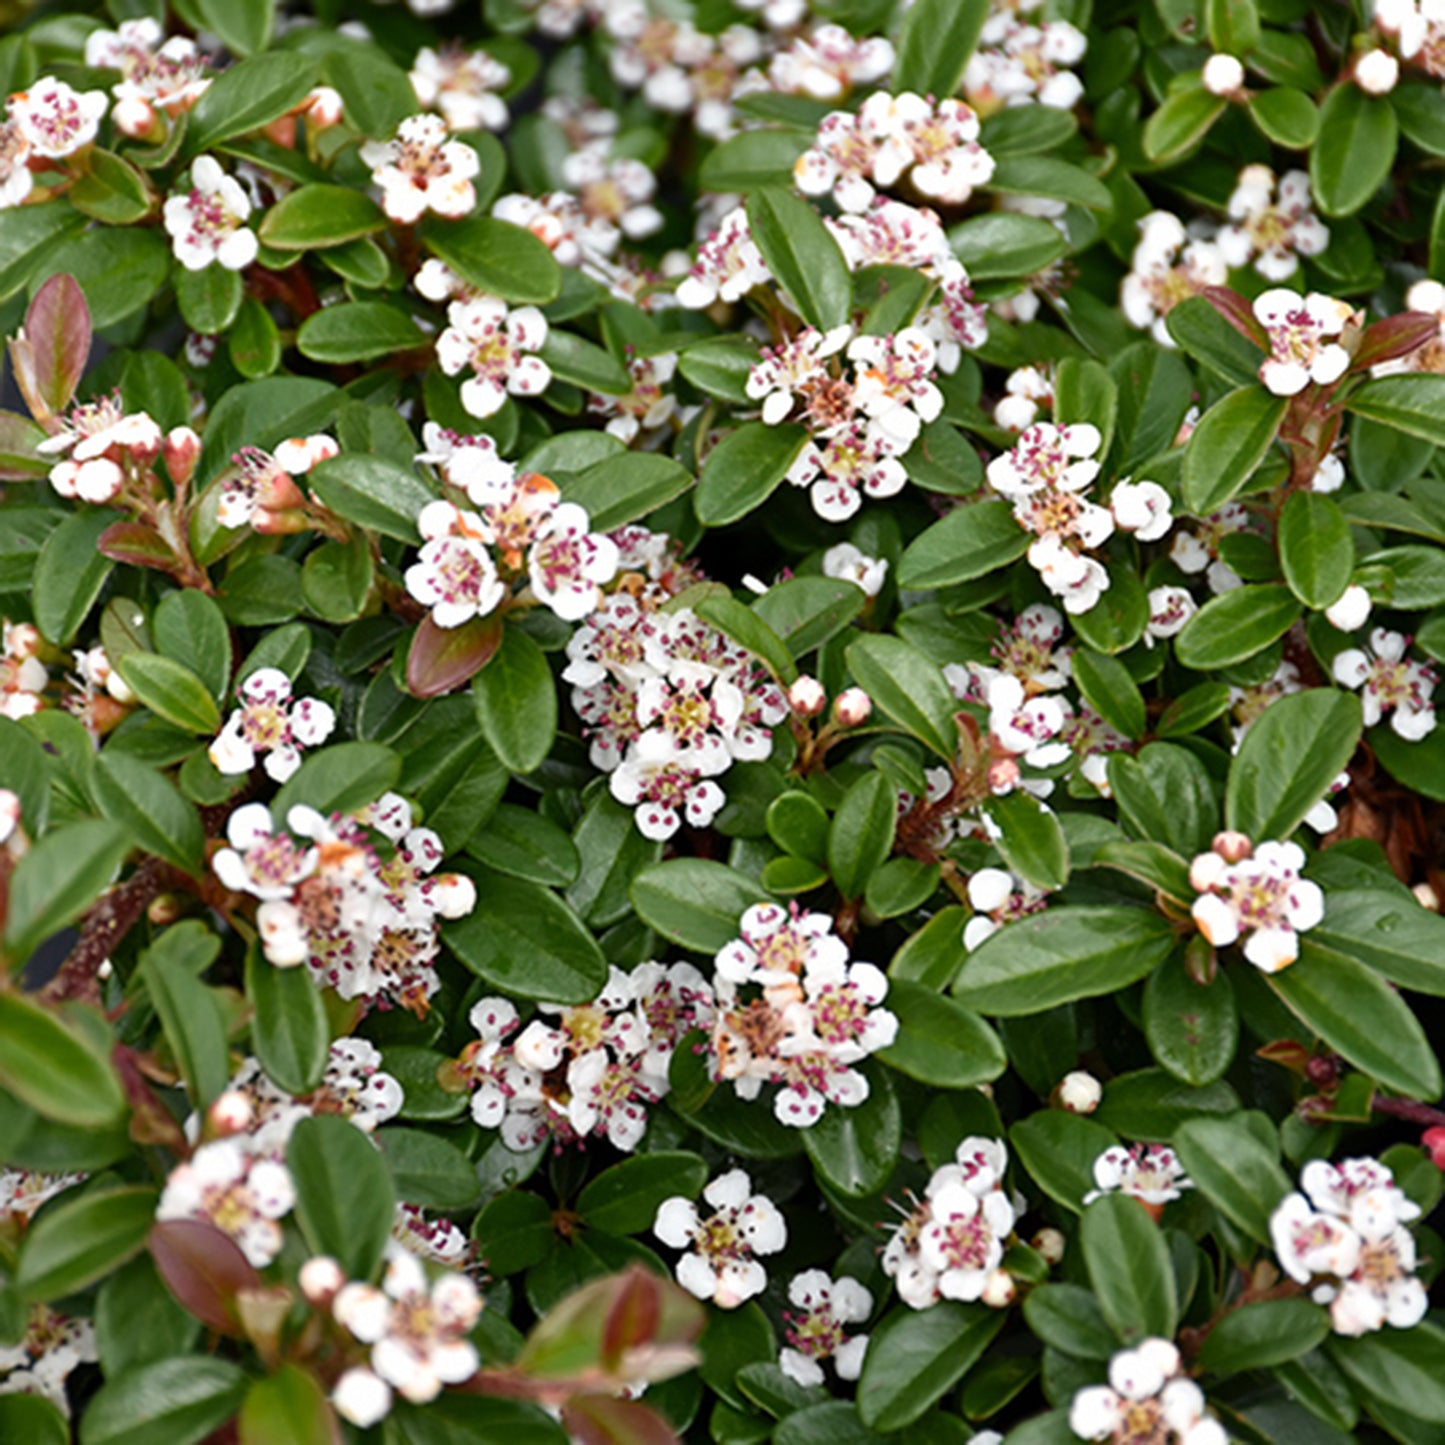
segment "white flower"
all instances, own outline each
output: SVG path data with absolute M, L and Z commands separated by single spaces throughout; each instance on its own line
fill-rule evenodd
M 1058 1086 L 1058 1099 L 1065 1110 L 1077 1114 L 1092 1114 L 1102 1099 L 1103 1089 L 1098 1079 L 1086 1071 L 1073 1071 L 1065 1075 Z
M 271 1263 L 280 1252 L 284 1236 L 276 1221 L 290 1212 L 296 1197 L 289 1171 L 277 1161 L 251 1158 L 235 1140 L 222 1140 L 203 1145 L 184 1163 L 172 1170 L 155 1211 L 157 1220 L 206 1218 L 236 1242 L 249 1262 L 259 1269 Z
M 1088 1386 L 1076 1392 L 1069 1408 L 1069 1429 L 1080 1438 L 1093 1441 L 1111 1441 L 1118 1445 L 1144 1440 L 1170 1441 L 1172 1445 L 1226 1445 L 1228 1438 L 1218 1421 L 1206 1414 L 1204 1393 L 1194 1381 L 1181 1373 L 1179 1350 L 1169 1341 L 1150 1337 L 1131 1349 L 1118 1352 L 1109 1361 L 1109 1386 Z
M 477 153 L 462 142 L 448 141 L 447 122 L 435 115 L 415 115 L 401 121 L 393 141 L 364 143 L 360 152 L 362 160 L 372 168 L 372 180 L 381 187 L 383 209 L 391 219 L 407 224 L 416 223 L 428 210 L 447 218 L 466 216 L 476 204 L 473 180 L 481 170 Z
M 1409 640 L 1402 634 L 1375 627 L 1370 635 L 1368 648 L 1347 648 L 1336 655 L 1331 666 L 1335 679 L 1347 687 L 1360 689 L 1366 726 L 1377 725 L 1388 711 L 1392 730 L 1408 741 L 1419 741 L 1435 729 L 1437 712 L 1431 699 L 1438 677 L 1429 665 L 1405 658 Z
M 877 596 L 883 585 L 888 569 L 888 560 L 868 556 L 852 544 L 844 541 L 826 550 L 822 559 L 822 571 L 825 576 L 855 582 L 869 598 Z
M 485 616 L 495 609 L 506 593 L 505 584 L 498 578 L 492 556 L 485 542 L 486 526 L 475 513 L 461 511 L 450 503 L 439 500 L 426 504 L 418 518 L 418 529 L 425 540 L 416 562 L 406 569 L 405 582 L 409 594 L 431 609 L 432 621 L 440 628 L 455 628 L 477 616 Z
M 300 766 L 302 748 L 315 746 L 325 741 L 335 727 L 335 713 L 328 704 L 312 697 L 293 700 L 290 679 L 277 668 L 263 668 L 251 674 L 238 688 L 239 707 L 231 714 L 208 752 L 213 765 L 223 774 L 247 774 L 255 765 L 258 755 L 264 754 L 264 770 L 274 781 L 283 782 Z
M 609 536 L 590 533 L 587 512 L 575 503 L 563 503 L 555 507 L 538 529 L 538 535 L 529 552 L 527 564 L 533 590 L 539 600 L 565 621 L 578 622 L 602 602 L 601 584 L 611 581 L 618 571 L 619 549 Z
M 1083 1203 L 1087 1205 L 1104 1194 L 1119 1191 L 1151 1205 L 1161 1205 L 1180 1196 L 1182 1190 L 1193 1187 L 1174 1151 L 1164 1145 L 1136 1145 L 1130 1147 L 1114 1146 L 1101 1153 L 1094 1162 L 1093 1173 L 1097 1188 L 1084 1196 Z
M 372 1371 L 364 1367 L 351 1367 L 337 1379 L 330 1398 L 338 1414 L 344 1419 L 364 1430 L 380 1422 L 390 1411 L 393 1398 L 391 1388 Z
M 439 53 L 429 47 L 422 47 L 417 54 L 409 77 L 420 105 L 440 110 L 447 126 L 454 131 L 502 130 L 510 119 L 507 105 L 495 92 L 505 88 L 512 79 L 509 68 L 482 50 L 446 49 Z
M 860 1374 L 868 1339 L 867 1334 L 848 1336 L 844 1327 L 866 1321 L 873 1309 L 871 1292 L 846 1275 L 832 1281 L 823 1270 L 815 1269 L 796 1275 L 789 1284 L 788 1298 L 795 1311 L 784 1312 L 786 1346 L 780 1351 L 779 1364 L 784 1374 L 804 1387 L 822 1385 L 825 1378 L 821 1362 L 831 1357 L 840 1380 L 856 1380 Z
M 1240 61 L 1233 55 L 1219 53 L 1211 56 L 1203 67 L 1202 82 L 1205 90 L 1217 96 L 1228 97 L 1238 91 L 1244 83 L 1245 71 Z
M 1234 224 L 1223 226 L 1215 240 L 1226 263 L 1233 267 L 1246 265 L 1253 258 L 1256 272 L 1268 281 L 1288 280 L 1299 268 L 1298 256 L 1312 257 L 1325 251 L 1331 233 L 1310 209 L 1311 192 L 1308 174 L 1301 170 L 1289 171 L 1277 180 L 1270 167 L 1254 163 L 1241 169 L 1236 186 L 1228 201 L 1228 212 Z
M 1315 926 L 1323 918 L 1323 893 L 1317 885 L 1299 876 L 1305 860 L 1303 850 L 1294 843 L 1265 842 L 1236 861 L 1220 852 L 1221 835 L 1212 851 L 1197 856 L 1191 864 L 1190 881 L 1200 894 L 1191 908 L 1195 923 L 1214 947 L 1227 947 L 1245 935 L 1243 949 L 1246 959 L 1269 974 L 1286 967 L 1298 957 L 1298 934 Z
M 1166 535 L 1172 525 L 1171 502 L 1169 495 L 1162 487 L 1151 481 L 1133 482 L 1127 479 L 1117 483 L 1110 495 L 1109 504 L 1119 528 L 1134 533 L 1140 541 L 1155 541 Z
M 37 80 L 26 90 L 11 93 L 6 103 L 9 118 L 30 150 L 39 156 L 54 159 L 64 158 L 94 141 L 109 102 L 103 91 L 77 92 L 64 82 L 48 76 Z
M 1152 589 L 1148 594 L 1149 618 L 1146 628 L 1146 645 L 1177 635 L 1198 609 L 1190 592 L 1185 588 L 1166 585 Z
M 1316 292 L 1303 296 L 1286 288 L 1275 288 L 1262 293 L 1253 304 L 1254 313 L 1268 333 L 1272 354 L 1261 364 L 1259 376 L 1268 390 L 1278 396 L 1294 396 L 1312 382 L 1320 386 L 1332 384 L 1344 374 L 1350 364 L 1349 352 L 1329 338 L 1337 337 L 1354 313 L 1349 304 Z
M 1323 611 L 1327 619 L 1338 631 L 1352 632 L 1362 627 L 1369 618 L 1372 606 L 1369 594 L 1365 588 L 1356 584 L 1348 586 L 1338 599 Z
M 200 155 L 190 166 L 191 189 L 185 194 L 168 197 L 163 209 L 164 226 L 172 238 L 175 256 L 188 271 L 200 271 L 217 261 L 224 269 L 242 270 L 254 261 L 259 247 L 257 236 L 245 224 L 253 205 L 238 181 L 222 172 L 220 165 L 211 155 Z
M 786 1245 L 787 1231 L 782 1215 L 766 1196 L 753 1194 L 749 1175 L 739 1168 L 713 1179 L 702 1195 L 713 1212 L 704 1219 L 691 1201 L 680 1196 L 665 1200 L 659 1207 L 653 1228 L 658 1237 L 672 1248 L 687 1250 L 677 1265 L 678 1282 L 699 1299 L 712 1301 L 721 1308 L 734 1308 L 762 1291 L 767 1281 L 766 1271 L 755 1256 L 776 1253 Z
M 27 164 L 32 148 L 18 126 L 11 120 L 0 125 L 0 211 L 20 206 L 33 190 L 33 175 Z
M 460 386 L 462 404 L 471 415 L 482 418 L 493 415 L 504 403 L 508 394 L 529 396 L 544 392 L 553 377 L 549 367 L 536 353 L 546 344 L 549 328 L 546 319 L 536 307 L 526 306 L 513 309 L 496 297 L 482 295 L 452 302 L 448 309 L 448 326 L 437 339 L 436 352 L 439 365 L 446 374 L 455 375 L 465 369 L 473 374 Z

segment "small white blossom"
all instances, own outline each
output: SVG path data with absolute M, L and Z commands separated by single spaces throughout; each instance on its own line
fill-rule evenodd
M 277 668 L 262 668 L 248 676 L 237 690 L 239 702 L 208 751 L 212 763 L 223 775 L 248 773 L 262 754 L 264 770 L 274 781 L 283 782 L 300 766 L 302 749 L 322 744 L 335 728 L 335 711 L 326 703 L 314 698 L 293 699 L 290 679 Z
M 1433 731 L 1436 725 L 1436 711 L 1432 698 L 1438 676 L 1428 664 L 1407 659 L 1408 639 L 1402 634 L 1376 627 L 1370 634 L 1368 647 L 1345 649 L 1336 655 L 1331 666 L 1335 679 L 1347 687 L 1360 690 L 1366 726 L 1376 726 L 1388 712 L 1391 728 L 1406 741 L 1418 741 Z
M 296 1197 L 289 1170 L 278 1161 L 250 1156 L 236 1140 L 222 1140 L 202 1145 L 189 1159 L 171 1171 L 156 1209 L 157 1220 L 196 1218 L 207 1219 L 235 1241 L 249 1262 L 258 1269 L 271 1263 L 280 1252 L 284 1236 L 277 1221 L 290 1212 Z
M 436 347 L 438 364 L 447 375 L 456 375 L 466 369 L 472 373 L 460 386 L 462 404 L 470 414 L 481 419 L 492 415 L 502 407 L 508 394 L 526 396 L 541 394 L 551 382 L 552 374 L 548 364 L 535 354 L 545 345 L 549 331 L 547 320 L 536 307 L 509 308 L 505 302 L 493 296 L 478 296 L 452 302 L 448 310 L 448 326 L 439 336 Z
M 1399 61 L 1387 51 L 1376 47 L 1360 57 L 1355 63 L 1354 74 L 1357 85 L 1369 95 L 1380 96 L 1387 94 L 1395 88 L 1399 78 Z
M 888 570 L 888 560 L 868 556 L 852 544 L 845 542 L 829 548 L 822 557 L 822 571 L 825 576 L 855 582 L 870 597 L 876 597 L 881 590 Z
M 1214 95 L 1222 97 L 1230 97 L 1240 90 L 1245 81 L 1245 70 L 1240 61 L 1233 55 L 1218 53 L 1210 56 L 1203 67 L 1201 79 L 1205 90 Z
M 365 143 L 361 148 L 361 159 L 372 168 L 372 179 L 382 190 L 382 206 L 389 218 L 408 225 L 417 222 L 428 211 L 450 219 L 467 215 L 476 204 L 473 181 L 481 169 L 476 151 L 462 142 L 448 140 L 447 123 L 441 117 L 427 114 L 408 117 L 399 124 L 394 140 Z
M 1196 925 L 1214 947 L 1226 947 L 1244 937 L 1243 952 L 1250 963 L 1271 974 L 1293 963 L 1299 954 L 1298 934 L 1315 926 L 1323 918 L 1323 893 L 1317 885 L 1299 876 L 1304 863 L 1304 851 L 1294 843 L 1265 842 L 1250 852 L 1245 839 L 1243 851 L 1220 845 L 1229 835 L 1219 835 L 1212 851 L 1198 855 L 1190 866 L 1190 883 L 1200 894 L 1191 908 Z
M 784 1312 L 786 1346 L 780 1351 L 779 1365 L 785 1375 L 804 1387 L 823 1385 L 825 1377 L 821 1362 L 831 1357 L 840 1380 L 858 1379 L 869 1339 L 867 1334 L 848 1335 L 845 1327 L 866 1321 L 873 1310 L 873 1297 L 867 1289 L 846 1275 L 832 1281 L 823 1270 L 815 1269 L 796 1275 L 789 1284 L 788 1297 L 793 1310 Z
M 680 1196 L 667 1199 L 659 1206 L 652 1231 L 669 1247 L 687 1251 L 677 1265 L 677 1281 L 695 1297 L 731 1310 L 765 1289 L 768 1275 L 756 1256 L 778 1253 L 787 1243 L 785 1219 L 767 1196 L 752 1193 L 751 1179 L 743 1169 L 734 1169 L 713 1180 L 702 1193 L 712 1212 L 704 1217 L 693 1202 Z
M 1107 1149 L 1096 1158 L 1092 1169 L 1097 1188 L 1085 1195 L 1082 1202 L 1086 1205 L 1104 1194 L 1118 1191 L 1131 1196 L 1148 1205 L 1160 1206 L 1180 1196 L 1182 1190 L 1193 1187 L 1174 1151 L 1164 1145 L 1136 1145 L 1131 1147 L 1115 1146 Z
M 27 148 L 38 156 L 51 159 L 64 159 L 94 141 L 109 102 L 103 91 L 77 92 L 64 82 L 48 76 L 37 80 L 26 90 L 11 93 L 6 103 L 9 118 Z
M 1327 619 L 1338 631 L 1353 632 L 1364 626 L 1372 609 L 1371 599 L 1366 589 L 1358 584 L 1348 586 L 1338 599 L 1323 611 Z
M 168 198 L 163 209 L 164 226 L 172 238 L 174 252 L 181 265 L 190 271 L 200 271 L 216 262 L 227 270 L 243 270 L 255 260 L 259 245 L 257 235 L 245 225 L 253 204 L 237 179 L 224 174 L 214 156 L 197 156 L 190 169 L 191 190 Z
M 1259 276 L 1276 283 L 1292 277 L 1299 268 L 1299 256 L 1311 257 L 1321 254 L 1329 244 L 1330 231 L 1311 210 L 1311 192 L 1308 174 L 1300 170 L 1289 171 L 1277 179 L 1273 170 L 1261 163 L 1243 167 L 1227 205 L 1232 223 L 1221 228 L 1215 240 L 1228 266 L 1237 267 L 1252 263 Z
M 1229 1436 L 1215 1418 L 1207 1414 L 1204 1394 L 1196 1383 L 1183 1373 L 1179 1352 L 1172 1343 L 1161 1338 L 1147 1338 L 1133 1348 L 1114 1354 L 1109 1363 L 1109 1384 L 1082 1388 L 1074 1394 L 1069 1410 L 1069 1430 L 1084 1440 L 1126 1445 L 1142 1441 L 1168 1441 L 1172 1445 L 1226 1445 Z
M 1316 292 L 1303 296 L 1286 288 L 1275 288 L 1262 293 L 1253 304 L 1254 314 L 1267 330 L 1272 354 L 1260 366 L 1260 377 L 1267 389 L 1277 396 L 1294 396 L 1311 383 L 1323 386 L 1338 380 L 1349 367 L 1350 354 L 1332 338 L 1338 337 L 1354 313 L 1349 304 Z

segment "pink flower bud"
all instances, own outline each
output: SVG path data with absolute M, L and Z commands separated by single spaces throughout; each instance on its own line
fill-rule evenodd
M 984 1287 L 981 1297 L 981 1302 L 989 1307 L 999 1309 L 1007 1307 L 1016 1298 L 1017 1290 L 1012 1278 L 1005 1270 L 996 1269 L 990 1275 Z
M 182 425 L 174 428 L 166 434 L 161 444 L 161 452 L 168 472 L 174 483 L 182 485 L 191 479 L 201 452 L 201 439 L 191 427 Z
M 254 1108 L 249 1098 L 243 1093 L 233 1090 L 221 1094 L 211 1106 L 207 1115 L 208 1132 L 214 1136 L 222 1138 L 245 1132 L 254 1120 Z
M 1066 1075 L 1057 1087 L 1056 1093 L 1059 1106 L 1072 1113 L 1083 1115 L 1091 1114 L 1098 1106 L 1102 1097 L 1102 1087 L 1099 1081 L 1086 1071 L 1072 1071 Z
M 1424 1131 L 1421 1140 L 1421 1144 L 1429 1153 L 1432 1162 L 1438 1168 L 1445 1172 L 1445 1127 L 1436 1126 Z
M 1061 1231 L 1050 1227 L 1046 1227 L 1039 1230 L 1030 1243 L 1032 1247 L 1050 1266 L 1059 1264 L 1063 1259 L 1066 1249 L 1066 1240 Z
M 1211 849 L 1232 865 L 1250 857 L 1253 851 L 1253 844 L 1245 834 L 1235 831 L 1222 831 L 1214 836 Z
M 791 709 L 796 716 L 807 719 L 815 717 L 822 713 L 826 705 L 826 692 L 817 680 L 805 675 L 799 677 L 788 690 L 788 701 Z
M 323 1255 L 310 1258 L 299 1270 L 298 1281 L 303 1294 L 310 1304 L 319 1308 L 327 1308 L 346 1282 L 346 1275 L 338 1262 L 332 1257 Z
M 855 687 L 844 690 L 834 701 L 834 715 L 839 727 L 851 728 L 863 725 L 871 715 L 872 707 L 871 699 L 862 689 Z

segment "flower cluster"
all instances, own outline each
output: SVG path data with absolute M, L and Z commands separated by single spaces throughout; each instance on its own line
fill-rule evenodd
M 173 120 L 191 108 L 211 83 L 207 59 L 194 40 L 181 35 L 166 37 L 159 23 L 149 16 L 122 22 L 114 32 L 98 28 L 86 37 L 84 56 L 87 67 L 119 71 L 121 79 L 111 88 L 115 102 L 110 119 L 123 134 L 135 138 L 157 138 L 161 114 Z
M 481 49 L 467 50 L 451 46 L 440 51 L 423 46 L 417 53 L 409 76 L 419 104 L 425 108 L 438 110 L 451 131 L 501 130 L 508 124 L 509 108 L 497 92 L 507 89 L 512 78 L 510 69 Z M 386 179 L 374 175 L 378 183 L 386 187 Z
M 3 643 L 0 647 L 0 716 L 15 719 L 31 716 L 45 705 L 43 693 L 49 681 L 49 672 L 37 654 L 41 641 L 38 630 L 30 623 L 12 623 L 8 619 L 3 621 Z
M 941 1166 L 932 1174 L 924 1195 L 891 1234 L 882 1256 L 882 1268 L 893 1281 L 901 1299 L 913 1309 L 925 1309 L 943 1298 L 983 1304 L 1004 1309 L 1017 1293 L 1011 1276 L 1001 1267 L 1004 1251 L 1021 1208 L 1002 1188 L 1008 1160 L 1006 1147 L 1000 1141 L 971 1136 L 959 1143 L 954 1163 Z
M 969 104 L 953 98 L 934 102 L 909 91 L 894 95 L 876 91 L 865 100 L 857 112 L 836 111 L 823 118 L 811 147 L 796 162 L 792 176 L 804 195 L 830 195 L 845 212 L 861 213 L 871 205 L 878 190 L 896 187 L 906 175 L 917 193 L 947 205 L 962 205 L 977 187 L 987 184 L 996 167 L 992 156 L 978 143 L 979 119 Z
M 500 1129 L 503 1143 L 519 1153 L 552 1138 L 560 1144 L 598 1135 L 625 1152 L 636 1149 L 648 1125 L 648 1110 L 670 1092 L 668 1068 L 673 1051 L 686 1032 L 711 1025 L 713 1004 L 712 989 L 691 964 L 662 965 L 648 961 L 628 973 L 612 966 L 607 985 L 592 1003 L 567 1007 L 540 1003 L 541 1014 L 518 1032 L 520 1020 L 516 1007 L 501 997 L 483 997 L 468 1016 L 479 1037 L 462 1051 L 453 1072 L 458 1085 L 471 1090 L 471 1116 L 480 1127 Z
M 1153 211 L 1138 221 L 1139 239 L 1131 256 L 1131 268 L 1121 284 L 1120 303 L 1125 318 L 1136 328 L 1147 329 L 1158 344 L 1172 348 L 1176 345 L 1164 321 L 1175 305 L 1211 286 L 1223 286 L 1227 280 L 1229 264 L 1217 242 L 1191 233 L 1172 212 Z
M 1355 1337 L 1388 1326 L 1405 1330 L 1419 1323 L 1429 1307 L 1425 1287 L 1415 1276 L 1416 1243 L 1405 1225 L 1420 1216 L 1420 1208 L 1399 1189 L 1389 1168 L 1371 1158 L 1356 1158 L 1334 1165 L 1319 1159 L 1306 1163 L 1299 1177 L 1302 1191 L 1289 1194 L 1269 1219 L 1271 1236 L 1281 1267 L 1292 1280 L 1309 1287 L 1315 1302 L 1328 1305 L 1334 1332 Z
M 1109 1384 L 1086 1387 L 1075 1392 L 1069 1409 L 1068 1426 L 1080 1439 L 1126 1445 L 1146 1441 L 1167 1445 L 1225 1445 L 1229 1438 L 1217 1419 L 1207 1414 L 1203 1391 L 1183 1371 L 1178 1349 L 1168 1340 L 1148 1337 L 1133 1348 L 1114 1354 L 1109 1363 Z
M 21 205 L 31 194 L 33 188 L 32 161 L 36 170 L 52 169 L 45 162 L 67 159 L 93 142 L 109 104 L 103 91 L 77 92 L 64 82 L 49 76 L 37 80 L 26 90 L 10 93 L 6 103 L 7 120 L 0 127 L 0 210 Z
M 21 1337 L 13 1343 L 0 1345 L 0 1395 L 17 1394 L 35 1395 L 47 1400 L 68 1418 L 70 1414 L 66 1383 L 71 1373 L 83 1364 L 95 1362 L 98 1358 L 94 1323 L 90 1319 L 66 1317 L 45 1304 L 37 1303 L 30 1307 Z
M 127 412 L 118 392 L 74 405 L 37 449 L 46 456 L 59 455 L 64 459 L 52 465 L 49 481 L 59 495 L 102 506 L 115 500 L 127 484 L 146 472 L 168 442 L 173 447 L 184 440 L 190 428 L 179 428 L 164 439 L 159 425 L 145 412 Z
M 293 523 L 307 502 L 294 479 L 310 471 L 317 464 L 339 454 L 339 445 L 326 434 L 287 439 L 276 446 L 273 454 L 255 446 L 244 447 L 232 456 L 232 466 L 223 474 L 217 506 L 217 519 L 222 526 L 233 529 L 249 526 L 261 534 L 275 534 L 298 530 Z
M 685 821 L 696 828 L 709 825 L 726 799 L 717 779 L 736 761 L 764 761 L 772 751 L 771 729 L 788 715 L 787 699 L 752 656 L 686 608 L 666 613 L 656 608 L 666 595 L 658 588 L 650 594 L 615 593 L 577 629 L 567 647 L 568 665 L 561 676 L 572 685 L 572 703 L 589 737 L 591 763 L 608 774 L 612 795 L 635 811 L 637 827 L 647 838 L 666 839 Z
M 731 1310 L 763 1291 L 767 1284 L 767 1272 L 756 1256 L 779 1253 L 787 1243 L 786 1221 L 775 1205 L 764 1194 L 754 1194 L 750 1177 L 743 1169 L 733 1169 L 711 1181 L 702 1193 L 712 1212 L 704 1216 L 693 1201 L 678 1195 L 660 1204 L 652 1230 L 668 1247 L 686 1251 L 676 1266 L 677 1281 L 694 1296 Z
M 1299 951 L 1299 934 L 1317 925 L 1323 917 L 1323 894 L 1318 885 L 1299 876 L 1305 861 L 1304 851 L 1295 843 L 1265 842 L 1255 846 L 1240 834 L 1222 833 L 1215 837 L 1211 851 L 1196 856 L 1190 867 L 1190 883 L 1199 893 L 1191 908 L 1198 929 L 1215 948 L 1227 947 L 1243 938 L 1244 957 L 1264 972 L 1274 973 L 1296 961 Z
M 157 1206 L 156 1220 L 199 1219 L 209 1221 L 235 1242 L 249 1263 L 258 1268 L 268 1265 L 280 1254 L 284 1236 L 279 1221 L 291 1211 L 296 1197 L 291 1174 L 283 1162 L 251 1153 L 236 1139 L 220 1139 L 201 1145 L 189 1159 L 172 1169 Z
M 859 86 L 884 79 L 892 69 L 895 58 L 894 46 L 885 37 L 855 37 L 838 24 L 818 24 L 777 52 L 770 61 L 767 78 L 771 89 L 780 93 L 805 95 L 826 101 L 838 99 Z
M 868 1079 L 853 1066 L 892 1043 L 897 1031 L 897 1017 L 880 1006 L 888 993 L 887 977 L 871 963 L 850 962 L 847 946 L 834 932 L 829 916 L 770 903 L 749 907 L 738 926 L 741 936 L 724 947 L 716 957 L 716 1015 L 708 1052 L 712 1077 L 732 1082 L 740 1098 L 755 1099 L 766 1083 L 780 1085 L 772 1106 L 779 1121 L 799 1129 L 817 1123 L 828 1103 L 854 1108 L 868 1097 Z
M 307 806 L 292 806 L 285 820 L 287 831 L 278 830 L 265 803 L 250 803 L 233 812 L 226 828 L 229 843 L 211 859 L 216 876 L 229 890 L 261 900 L 255 918 L 266 957 L 278 968 L 305 964 L 318 985 L 334 987 L 342 998 L 366 998 L 386 1008 L 398 1003 L 421 1015 L 439 986 L 433 963 L 439 947 L 437 932 L 441 920 L 463 916 L 475 905 L 475 889 L 469 879 L 457 874 L 432 875 L 442 856 L 441 842 L 432 830 L 412 826 L 410 805 L 396 794 L 388 794 L 357 818 L 334 813 L 329 819 Z M 374 831 L 391 847 L 387 858 L 372 838 Z

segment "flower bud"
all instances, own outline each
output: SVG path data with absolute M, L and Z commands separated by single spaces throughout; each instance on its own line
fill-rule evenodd
M 1376 96 L 1385 95 L 1394 89 L 1399 77 L 1399 61 L 1387 51 L 1377 48 L 1363 55 L 1355 64 L 1354 77 L 1358 86 L 1369 95 Z
M 475 883 L 463 874 L 450 873 L 437 876 L 427 890 L 427 898 L 442 918 L 455 919 L 467 916 L 474 910 L 477 897 Z
M 346 1282 L 346 1275 L 339 1263 L 332 1257 L 323 1255 L 313 1257 L 305 1262 L 299 1271 L 298 1280 L 303 1294 L 309 1303 L 318 1308 L 327 1308 Z
M 826 706 L 826 692 L 820 683 L 814 678 L 803 674 L 790 687 L 787 695 L 790 708 L 797 717 L 810 719 L 821 714 Z
M 1422 882 L 1413 888 L 1414 895 L 1422 907 L 1437 913 L 1441 911 L 1441 902 L 1436 890 L 1427 882 Z
M 1338 600 L 1325 610 L 1325 616 L 1332 626 L 1343 632 L 1352 632 L 1362 627 L 1368 619 L 1371 611 L 1371 601 L 1368 593 L 1364 587 L 1352 584 L 1348 586 Z
M 344 106 L 340 94 L 330 86 L 317 86 L 311 91 L 305 106 L 305 114 L 308 121 L 313 127 L 320 129 L 328 128 L 337 124 L 342 120 Z
M 988 780 L 991 791 L 995 794 L 1002 794 L 1012 791 L 1020 782 L 1021 772 L 1017 761 L 1014 757 L 996 758 L 990 765 L 988 771 Z
M 1065 1076 L 1055 1090 L 1058 1105 L 1069 1112 L 1084 1115 L 1090 1114 L 1096 1110 L 1102 1098 L 1102 1086 L 1094 1076 L 1085 1071 L 1072 1071 Z
M 1202 82 L 1205 90 L 1216 96 L 1230 96 L 1242 87 L 1245 77 L 1244 67 L 1235 56 L 1221 53 L 1212 55 L 1203 67 Z
M 1428 1152 L 1432 1162 L 1438 1168 L 1445 1172 L 1445 1127 L 1436 1126 L 1424 1131 L 1421 1140 L 1421 1144 Z
M 871 715 L 872 707 L 871 699 L 861 688 L 853 687 L 846 690 L 835 699 L 833 710 L 835 719 L 839 726 L 846 728 L 853 728 L 863 725 Z
M 1008 1306 L 1016 1298 L 1017 1290 L 1012 1277 L 1004 1269 L 996 1269 L 990 1274 L 980 1297 L 982 1303 L 992 1308 L 1000 1309 Z
M 191 427 L 182 425 L 174 428 L 166 434 L 161 444 L 161 451 L 167 471 L 175 484 L 182 485 L 191 479 L 201 452 L 201 442 L 199 436 Z
M 252 525 L 255 532 L 262 535 L 289 535 L 299 533 L 309 529 L 310 523 L 303 510 L 296 508 L 280 511 L 274 511 L 264 508 L 258 508 L 253 516 Z
M 1211 847 L 1213 851 L 1223 858 L 1227 863 L 1234 864 L 1249 858 L 1253 851 L 1253 844 L 1246 834 L 1236 831 L 1222 831 L 1214 836 Z
M 1050 1266 L 1057 1266 L 1062 1260 L 1066 1250 L 1066 1239 L 1062 1232 L 1052 1227 L 1046 1227 L 1039 1230 L 1031 1242 L 1031 1246 Z
M 231 1090 L 220 1095 L 209 1108 L 207 1115 L 207 1131 L 209 1136 L 223 1138 L 245 1132 L 254 1120 L 254 1108 L 249 1098 L 239 1091 Z

